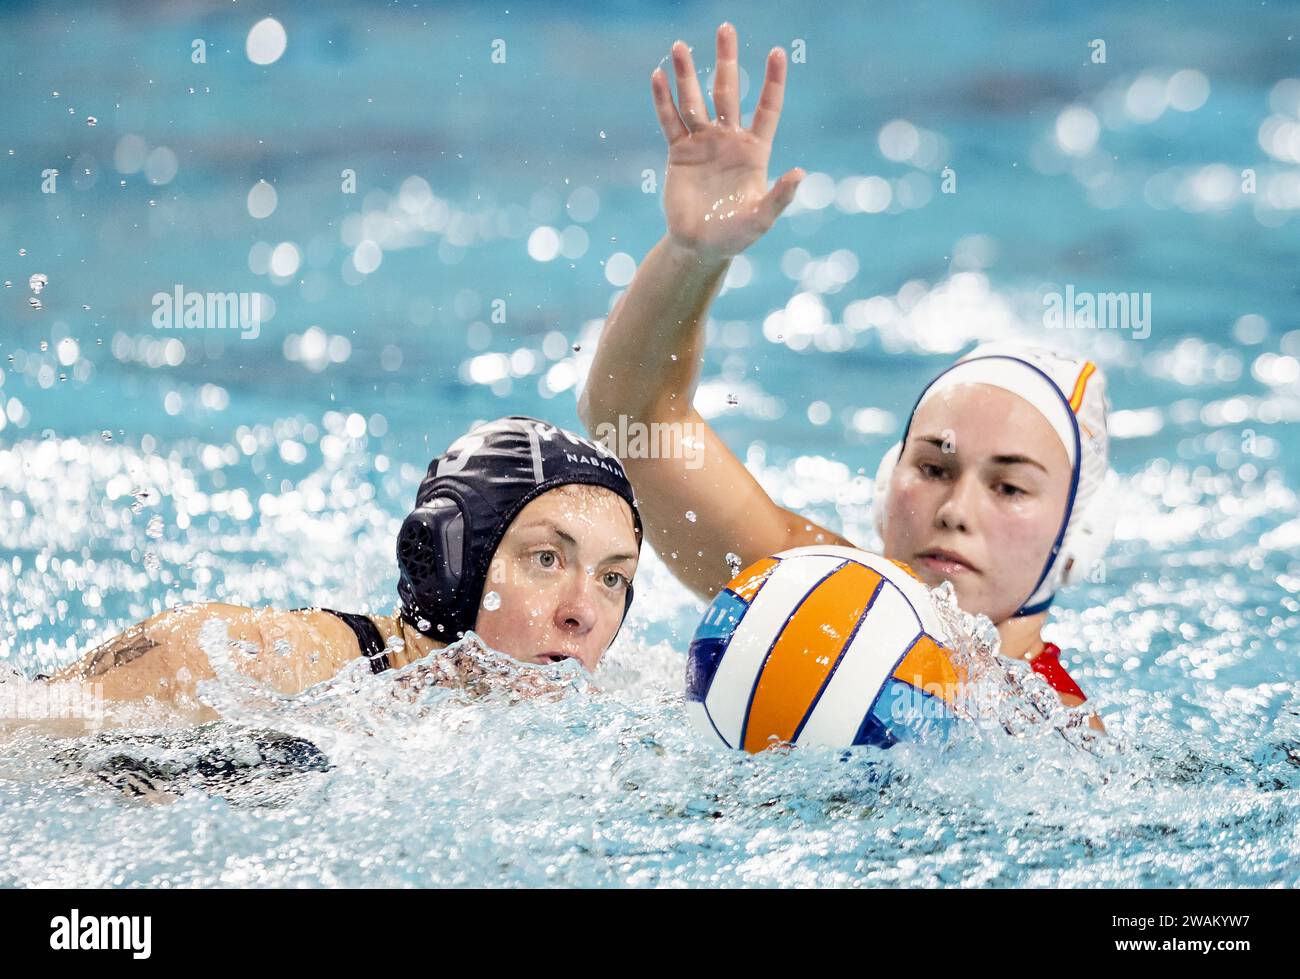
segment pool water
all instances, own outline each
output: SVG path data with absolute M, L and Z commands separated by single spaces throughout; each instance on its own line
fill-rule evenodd
M 357 672 L 290 700 L 249 689 L 228 673 L 204 689 L 226 720 L 188 733 L 145 713 L 117 731 L 56 738 L 29 728 L 7 737 L 0 759 L 0 885 L 550 885 L 1293 886 L 1300 882 L 1300 502 L 1300 319 L 1296 318 L 1300 105 L 1294 17 L 1269 6 L 1242 12 L 1228 34 L 1213 4 L 1182 4 L 1158 25 L 1119 4 L 1045 11 L 962 4 L 883 6 L 867 32 L 854 4 L 821 7 L 815 23 L 790 24 L 781 5 L 755 5 L 739 23 L 752 110 L 763 51 L 802 37 L 808 60 L 793 66 L 772 169 L 801 165 L 813 175 L 795 207 L 735 267 L 715 307 L 697 405 L 777 500 L 871 547 L 871 475 L 925 381 L 979 338 L 1018 337 L 1086 353 L 1108 371 L 1123 505 L 1103 577 L 1061 595 L 1046 632 L 1111 732 L 1103 743 L 1080 737 L 1064 715 L 1018 724 L 981 723 L 949 742 L 843 752 L 719 753 L 694 736 L 681 703 L 686 647 L 704 607 L 646 550 L 628 623 L 596 675 L 557 673 L 551 694 L 515 702 Z M 523 412 L 578 428 L 575 401 L 604 315 L 663 225 L 642 173 L 664 164 L 647 77 L 679 35 L 707 68 L 716 12 L 706 5 L 484 11 L 474 5 L 368 10 L 365 19 L 287 2 L 274 11 L 289 37 L 283 58 L 262 68 L 243 53 L 254 15 L 135 6 L 130 19 L 93 5 L 4 8 L 0 55 L 7 107 L 0 121 L 0 635 L 3 662 L 29 675 L 73 660 L 96 641 L 174 603 L 205 600 L 389 612 L 395 597 L 394 538 L 429 459 L 476 420 Z M 254 339 L 229 330 L 155 330 L 153 295 L 185 290 L 264 293 L 275 307 Z M 1066 288 L 1151 294 L 1151 330 L 1046 330 L 1041 295 Z M 1089 61 L 1090 38 L 1109 39 L 1107 63 Z M 207 64 L 190 61 L 192 38 L 207 40 Z M 57 193 L 40 193 L 45 169 L 59 169 Z M 507 41 L 506 63 L 491 62 L 491 39 Z M 343 170 L 356 172 L 357 194 L 340 193 Z M 1240 192 L 1242 169 L 1256 172 L 1256 193 Z

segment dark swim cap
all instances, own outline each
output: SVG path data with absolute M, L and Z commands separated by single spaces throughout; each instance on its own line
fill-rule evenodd
M 404 618 L 425 635 L 450 644 L 473 628 L 493 555 L 512 521 L 531 500 L 556 487 L 569 484 L 587 484 L 605 487 L 625 499 L 631 507 L 639 550 L 644 534 L 632 487 L 619 460 L 602 445 L 530 416 L 509 416 L 479 425 L 455 441 L 444 454 L 433 460 L 419 488 L 414 511 L 405 519 L 396 544 L 400 577 L 398 588 Z M 634 594 L 630 584 L 626 591 L 624 619 Z

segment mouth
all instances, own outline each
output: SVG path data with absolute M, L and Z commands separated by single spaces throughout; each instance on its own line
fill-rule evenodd
M 970 561 L 958 552 L 940 548 L 933 548 L 919 552 L 915 560 L 924 566 L 943 574 L 955 575 L 979 573 L 979 569 Z
M 581 662 L 580 657 L 575 653 L 554 650 L 536 654 L 536 657 L 541 664 L 546 665 L 552 665 L 563 662 L 567 659 L 574 659 Z

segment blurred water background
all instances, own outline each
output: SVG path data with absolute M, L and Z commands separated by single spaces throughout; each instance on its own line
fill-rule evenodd
M 893 788 L 880 789 L 872 764 L 819 756 L 725 760 L 695 745 L 680 710 L 680 665 L 701 607 L 647 550 L 630 620 L 609 659 L 609 696 L 520 708 L 454 706 L 462 725 L 404 717 L 373 757 L 356 744 L 281 807 L 240 806 L 219 792 L 193 791 L 165 812 L 125 804 L 104 817 L 102 785 L 48 776 L 48 744 L 28 741 L 2 783 L 0 883 L 929 883 L 1295 885 L 1300 738 L 1299 640 L 1300 269 L 1300 7 L 1270 6 L 983 3 L 817 4 L 327 5 L 284 2 L 241 8 L 219 3 L 3 4 L 0 25 L 0 656 L 28 674 L 71 660 L 96 640 L 171 604 L 199 600 L 388 611 L 394 599 L 393 540 L 428 460 L 476 420 L 523 412 L 578 428 L 575 403 L 603 317 L 664 228 L 658 193 L 666 153 L 649 98 L 649 74 L 681 36 L 707 76 L 718 22 L 738 23 L 746 123 L 771 45 L 796 49 L 771 171 L 808 170 L 797 204 L 733 267 L 715 310 L 697 405 L 778 499 L 871 546 L 870 477 L 926 379 L 978 340 L 1009 336 L 1086 352 L 1110 374 L 1113 462 L 1124 478 L 1124 507 L 1104 580 L 1061 595 L 1048 634 L 1128 755 L 1100 762 L 1050 738 L 892 758 Z M 1042 297 L 1065 290 L 1150 294 L 1148 329 L 1046 329 Z M 177 290 L 257 295 L 259 330 L 156 329 L 154 295 Z M 375 818 L 393 834 L 366 852 Z

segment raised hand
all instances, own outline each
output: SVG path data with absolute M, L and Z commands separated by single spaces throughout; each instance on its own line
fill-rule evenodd
M 750 129 L 740 128 L 736 31 L 726 22 L 718 28 L 713 100 L 717 119 L 710 120 L 689 50 L 680 39 L 672 46 L 672 59 L 677 82 L 678 100 L 675 104 L 665 71 L 657 67 L 652 76 L 652 95 L 669 150 L 664 195 L 669 237 L 678 245 L 708 260 L 726 259 L 740 252 L 764 234 L 793 199 L 804 172 L 798 168 L 788 171 L 768 190 L 767 166 L 783 102 L 786 72 L 785 52 L 779 47 L 769 51 L 763 87 Z

